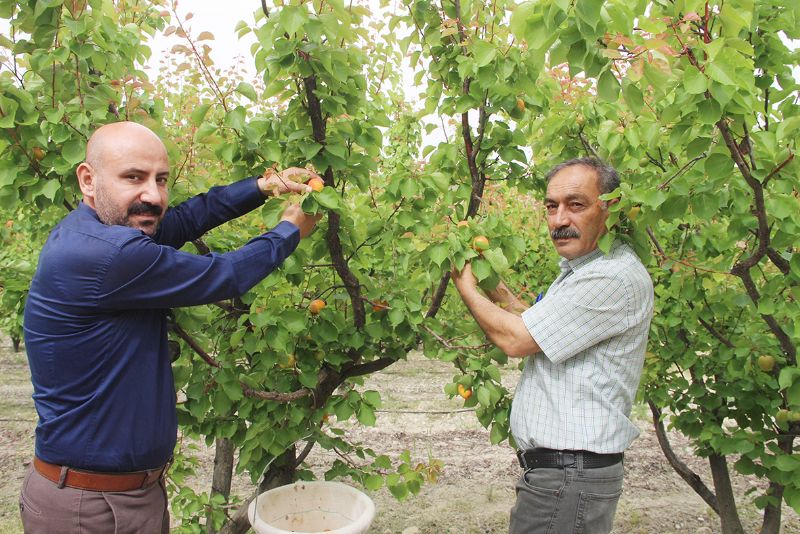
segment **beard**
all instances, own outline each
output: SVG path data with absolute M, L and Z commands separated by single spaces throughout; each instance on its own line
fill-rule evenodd
M 99 186 L 96 190 L 95 209 L 98 217 L 104 224 L 126 226 L 139 229 L 148 235 L 154 235 L 158 227 L 163 210 L 160 206 L 141 202 L 134 202 L 125 209 L 115 204 L 106 194 L 105 189 Z M 130 219 L 135 215 L 151 215 L 158 217 L 158 221 L 152 226 L 143 226 L 137 224 Z

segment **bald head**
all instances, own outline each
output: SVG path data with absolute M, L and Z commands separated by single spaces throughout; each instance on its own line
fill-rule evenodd
M 150 235 L 154 234 L 167 206 L 167 183 L 169 175 L 169 164 L 166 148 L 158 136 L 145 126 L 131 122 L 121 122 L 105 125 L 96 130 L 88 141 L 85 161 L 79 165 L 76 172 L 85 203 L 96 211 L 101 221 L 111 225 L 123 225 L 137 228 Z
M 98 170 L 102 168 L 109 154 L 113 154 L 125 149 L 131 144 L 143 148 L 147 147 L 157 152 L 162 152 L 166 158 L 166 149 L 158 136 L 151 130 L 145 126 L 134 122 L 126 121 L 107 124 L 97 129 L 89 139 L 86 149 L 86 162 Z

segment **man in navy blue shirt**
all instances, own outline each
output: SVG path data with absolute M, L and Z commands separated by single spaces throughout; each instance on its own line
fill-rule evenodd
M 275 229 L 253 238 L 236 251 L 201 256 L 178 250 L 185 242 L 198 238 L 211 229 L 261 206 L 267 195 L 309 191 L 309 187 L 294 180 L 317 176 L 303 169 L 288 169 L 269 178 L 251 178 L 223 187 L 216 187 L 175 207 L 167 209 L 169 166 L 165 146 L 152 131 L 137 123 L 121 122 L 100 127 L 88 141 L 86 159 L 76 170 L 84 201 L 54 228 L 42 250 L 26 304 L 24 332 L 34 391 L 33 397 L 39 417 L 34 461 L 21 490 L 20 507 L 25 533 L 153 533 L 169 531 L 169 517 L 162 475 L 174 449 L 177 433 L 174 386 L 167 341 L 167 311 L 172 307 L 205 304 L 242 295 L 274 270 L 313 229 L 319 218 L 307 215 L 296 205 L 289 205 Z

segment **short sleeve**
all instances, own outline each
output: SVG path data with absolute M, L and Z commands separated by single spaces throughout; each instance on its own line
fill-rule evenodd
M 523 321 L 534 339 L 546 357 L 554 363 L 562 362 L 595 345 L 628 329 L 627 297 L 623 280 L 599 273 L 581 273 L 562 289 L 549 292 L 544 298 L 522 314 Z

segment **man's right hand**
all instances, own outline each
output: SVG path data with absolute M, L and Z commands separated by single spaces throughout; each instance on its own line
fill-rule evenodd
M 322 216 L 322 214 L 312 215 L 306 214 L 298 204 L 290 204 L 285 210 L 281 218 L 281 221 L 287 221 L 293 224 L 299 228 L 301 238 L 304 238 L 311 233 Z
M 306 169 L 295 167 L 291 167 L 275 173 L 274 169 L 267 169 L 263 175 L 258 179 L 258 187 L 265 197 L 282 195 L 286 193 L 306 193 L 311 191 L 311 188 L 306 184 L 310 179 L 315 178 L 322 179 L 318 174 Z

